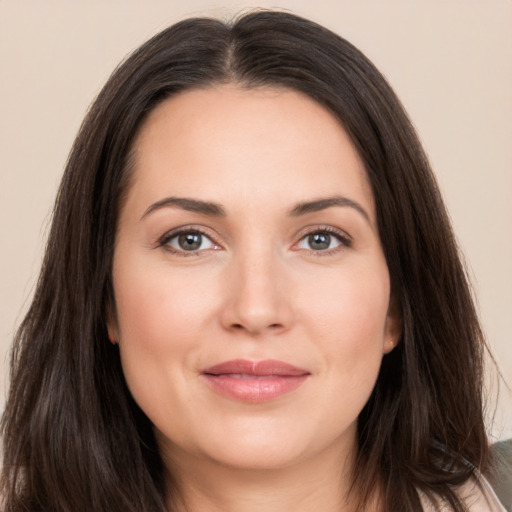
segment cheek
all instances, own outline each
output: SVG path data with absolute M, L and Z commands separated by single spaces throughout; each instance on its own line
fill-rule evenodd
M 381 363 L 386 332 L 386 324 L 389 301 L 389 278 L 386 266 L 382 265 L 368 268 L 355 269 L 324 280 L 317 280 L 315 285 L 303 299 L 302 309 L 303 317 L 308 319 L 309 338 L 316 340 L 317 346 L 324 354 L 328 372 L 338 388 L 342 388 L 344 393 L 351 390 L 355 408 L 362 407 L 369 396 L 376 380 Z M 346 394 L 345 400 L 350 400 Z M 340 399 L 334 395 L 335 400 Z
M 194 327 L 202 320 L 198 312 L 206 312 L 212 307 L 211 298 L 192 275 L 188 276 L 175 275 L 168 270 L 157 265 L 138 271 L 124 272 L 124 268 L 131 268 L 127 265 L 120 265 L 115 279 L 116 303 L 120 338 L 122 343 L 136 344 L 150 352 L 168 349 L 179 350 L 180 346 L 187 344 L 187 333 L 194 334 Z
M 175 406 L 174 390 L 180 389 L 185 375 L 184 369 L 191 368 L 194 356 L 200 348 L 201 334 L 204 330 L 204 324 L 214 307 L 212 295 L 205 292 L 198 281 L 198 277 L 183 275 L 173 275 L 165 265 L 139 265 L 133 261 L 120 259 L 114 268 L 114 279 L 117 320 L 122 367 L 129 388 L 134 398 L 150 418 L 158 418 L 158 409 Z
M 302 293 L 301 310 L 321 332 L 321 339 L 330 340 L 343 340 L 357 342 L 353 348 L 361 351 L 367 343 L 379 343 L 383 341 L 385 330 L 390 293 L 389 276 L 385 265 L 368 267 L 350 268 L 345 272 L 330 273 L 324 277 L 316 276 L 315 280 Z

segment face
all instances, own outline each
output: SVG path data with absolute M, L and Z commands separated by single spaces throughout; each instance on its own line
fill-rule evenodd
M 150 114 L 136 141 L 134 173 L 119 222 L 113 267 L 116 314 L 108 323 L 110 338 L 119 343 L 123 371 L 133 397 L 152 422 L 165 461 L 190 459 L 240 468 L 283 467 L 317 458 L 327 452 L 343 458 L 354 448 L 357 417 L 372 392 L 383 356 L 398 338 L 399 322 L 391 312 L 389 274 L 377 231 L 374 200 L 362 163 L 343 128 L 326 109 L 297 91 L 264 89 L 244 90 L 231 84 L 216 88 L 188 91 L 165 101 Z

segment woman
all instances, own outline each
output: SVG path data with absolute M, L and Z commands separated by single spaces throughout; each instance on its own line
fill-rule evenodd
M 3 419 L 4 453 L 3 488 L 4 510 L 106 511 L 287 510 L 501 510 L 482 475 L 489 469 L 488 447 L 482 416 L 482 334 L 445 210 L 422 148 L 397 98 L 372 64 L 348 42 L 307 20 L 280 12 L 255 12 L 229 25 L 210 19 L 189 19 L 165 30 L 141 47 L 116 70 L 91 108 L 75 142 L 59 192 L 46 254 L 33 304 L 18 333 L 13 353 L 11 390 Z

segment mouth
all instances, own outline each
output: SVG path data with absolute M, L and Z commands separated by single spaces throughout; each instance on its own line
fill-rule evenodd
M 238 360 L 227 361 L 203 370 L 201 374 L 213 390 L 222 395 L 242 402 L 257 403 L 273 400 L 296 389 L 304 383 L 310 374 L 308 371 L 284 362 L 275 360 L 251 361 L 238 359 Z

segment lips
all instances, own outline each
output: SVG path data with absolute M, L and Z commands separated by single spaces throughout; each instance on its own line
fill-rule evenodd
M 296 389 L 304 383 L 310 374 L 308 371 L 284 362 L 275 360 L 252 361 L 237 359 L 219 364 L 203 370 L 202 375 L 214 391 L 230 398 L 244 402 L 255 403 L 269 401 L 277 398 Z

